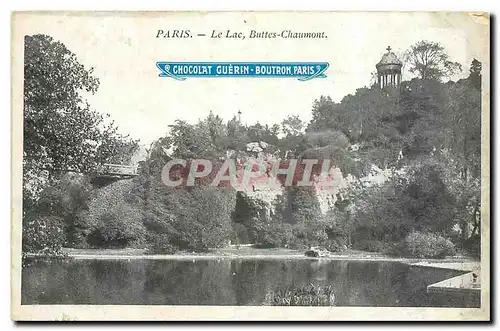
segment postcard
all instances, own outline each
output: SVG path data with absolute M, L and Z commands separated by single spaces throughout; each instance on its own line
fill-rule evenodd
M 486 321 L 490 319 L 490 22 L 488 13 L 442 12 L 48 12 L 14 12 L 12 18 L 12 319 L 19 321 L 311 320 L 386 321 L 401 320 Z

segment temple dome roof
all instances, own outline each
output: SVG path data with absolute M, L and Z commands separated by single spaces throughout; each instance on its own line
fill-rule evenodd
M 385 53 L 382 57 L 380 61 L 376 66 L 377 68 L 383 65 L 396 65 L 400 66 L 403 64 L 402 63 L 392 51 L 391 53 L 391 49 L 389 46 L 387 49 L 387 53 Z

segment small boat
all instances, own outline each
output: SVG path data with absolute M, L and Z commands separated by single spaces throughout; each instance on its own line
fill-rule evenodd
M 305 252 L 305 256 L 310 257 L 315 257 L 317 258 L 326 257 L 330 256 L 330 252 L 328 250 L 317 247 L 311 247 L 310 249 Z

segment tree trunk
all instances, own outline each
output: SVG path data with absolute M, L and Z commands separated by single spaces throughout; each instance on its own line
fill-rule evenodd
M 479 204 L 477 203 L 476 202 L 472 216 L 472 221 L 474 225 L 473 229 L 469 237 L 470 238 L 471 238 L 475 235 L 477 230 L 479 226 L 479 223 L 476 218 L 479 207 Z

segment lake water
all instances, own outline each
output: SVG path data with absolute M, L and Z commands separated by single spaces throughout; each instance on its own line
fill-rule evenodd
M 465 299 L 427 294 L 425 286 L 463 273 L 459 271 L 411 266 L 396 262 L 339 261 L 315 260 L 287 260 L 267 259 L 263 260 L 235 259 L 215 259 L 211 260 L 63 260 L 31 262 L 22 269 L 22 304 L 113 304 L 158 305 L 264 305 L 266 294 L 285 285 L 331 285 L 334 289 L 336 306 L 432 306 L 461 307 L 478 305 Z

